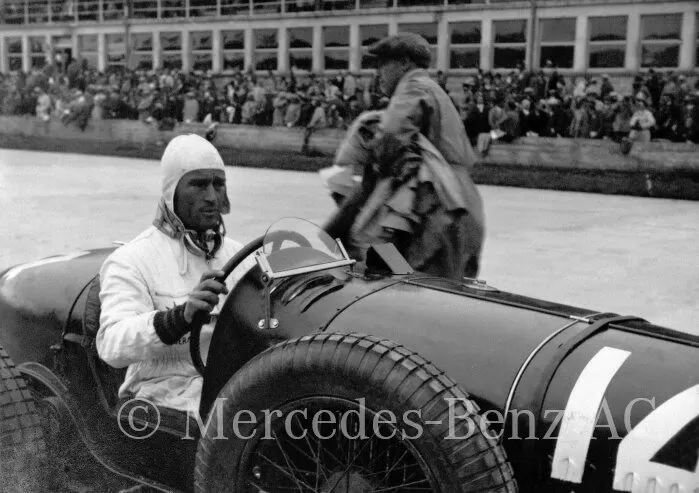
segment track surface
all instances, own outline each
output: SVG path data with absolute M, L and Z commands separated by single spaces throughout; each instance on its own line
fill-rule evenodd
M 699 202 L 497 187 L 481 186 L 487 214 L 487 233 L 481 277 L 502 290 L 598 310 L 638 315 L 658 324 L 699 334 Z M 160 193 L 160 175 L 157 161 L 96 156 L 5 150 L 0 151 L 0 268 L 55 254 L 104 246 L 115 240 L 129 240 L 150 225 Z M 228 167 L 227 172 L 232 213 L 225 218 L 229 236 L 245 243 L 263 232 L 269 224 L 283 216 L 299 216 L 321 224 L 334 208 L 316 173 Z

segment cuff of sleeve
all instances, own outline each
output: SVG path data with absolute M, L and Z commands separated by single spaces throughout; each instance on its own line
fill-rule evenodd
M 164 344 L 169 345 L 175 344 L 180 338 L 190 331 L 190 327 L 184 317 L 184 305 L 177 305 L 171 309 L 163 311 L 156 312 L 153 321 L 155 332 Z

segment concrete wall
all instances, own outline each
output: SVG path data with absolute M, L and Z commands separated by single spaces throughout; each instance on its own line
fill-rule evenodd
M 478 183 L 607 193 L 641 195 L 699 200 L 699 148 L 696 144 L 653 143 L 635 144 L 628 155 L 622 154 L 618 145 L 610 141 L 576 139 L 524 138 L 510 144 L 494 144 L 489 153 L 476 167 L 473 177 Z M 160 157 L 164 143 L 177 134 L 190 133 L 204 134 L 206 129 L 202 124 L 178 125 L 173 132 L 159 132 L 152 126 L 137 121 L 121 120 L 92 121 L 83 133 L 73 125 L 67 126 L 54 120 L 46 124 L 33 117 L 0 117 L 0 147 L 10 147 L 63 152 L 80 152 L 154 158 Z M 333 155 L 344 135 L 342 130 L 327 129 L 314 133 L 310 144 L 319 156 L 315 158 L 301 155 L 302 130 L 293 128 L 222 125 L 218 129 L 215 143 L 228 164 L 235 165 L 315 171 L 331 164 Z

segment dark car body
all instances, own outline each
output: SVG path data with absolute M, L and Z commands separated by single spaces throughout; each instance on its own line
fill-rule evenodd
M 249 360 L 275 343 L 320 332 L 363 333 L 395 341 L 433 362 L 467 391 L 499 434 L 522 491 L 604 492 L 609 491 L 697 491 L 699 487 L 699 337 L 652 324 L 643 320 L 557 304 L 504 292 L 476 281 L 457 282 L 419 274 L 371 273 L 337 269 L 300 274 L 277 283 L 271 294 L 271 310 L 279 323 L 275 328 L 259 329 L 265 309 L 258 266 L 245 276 L 228 298 L 217 323 L 208 357 L 201 403 L 201 416 L 205 419 L 223 385 Z M 191 469 L 196 451 L 196 433 L 184 427 L 193 420 L 173 421 L 144 440 L 126 438 L 114 413 L 120 403 L 106 381 L 113 377 L 93 364 L 94 350 L 84 332 L 86 306 L 91 283 L 111 248 L 56 257 L 10 269 L 0 276 L 0 341 L 26 377 L 39 380 L 63 400 L 87 447 L 108 469 L 165 490 L 186 491 L 192 487 Z

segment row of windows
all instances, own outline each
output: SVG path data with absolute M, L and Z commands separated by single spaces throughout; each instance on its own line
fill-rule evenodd
M 682 18 L 681 14 L 641 15 L 641 66 L 676 68 L 679 63 Z M 590 17 L 588 21 L 588 68 L 623 68 L 625 64 L 628 20 L 626 16 Z M 550 61 L 555 67 L 573 68 L 576 33 L 576 18 L 539 19 L 539 44 L 540 66 Z M 493 21 L 493 68 L 513 68 L 525 61 L 527 40 L 527 19 Z M 482 24 L 478 21 L 449 23 L 449 69 L 473 69 L 481 66 Z M 153 33 L 131 33 L 128 51 L 124 34 L 106 34 L 106 65 L 125 65 L 146 69 L 153 68 Z M 322 28 L 323 70 L 348 69 L 350 56 L 349 26 L 327 26 Z M 297 27 L 288 29 L 287 34 L 290 65 L 300 70 L 313 70 L 313 27 Z M 278 29 L 253 29 L 253 62 L 255 70 L 277 70 Z M 245 34 L 243 30 L 223 30 L 221 34 L 222 70 L 245 69 Z M 194 70 L 209 70 L 213 64 L 213 31 L 191 31 L 188 49 L 191 54 L 191 65 Z M 182 32 L 160 32 L 159 36 L 162 65 L 167 68 L 182 68 Z M 365 55 L 369 46 L 388 34 L 388 24 L 359 26 L 360 68 L 371 68 Z M 397 26 L 399 31 L 419 33 L 430 43 L 433 53 L 432 66 L 436 68 L 438 39 L 438 23 L 410 23 Z M 98 50 L 97 35 L 79 35 L 79 54 L 92 66 L 97 66 Z M 6 38 L 6 49 L 10 70 L 22 68 L 22 38 Z M 45 37 L 28 37 L 32 67 L 42 66 L 45 62 Z M 697 14 L 697 50 L 695 63 L 699 67 L 699 14 Z M 130 52 L 130 60 L 125 59 Z
M 3 0 L 0 4 L 0 24 L 36 24 L 78 22 L 92 22 L 122 20 L 127 17 L 138 19 L 160 19 L 208 17 L 264 14 L 290 12 L 327 11 L 384 8 L 402 8 L 418 6 L 431 6 L 500 3 L 514 2 L 518 0 L 273 0 L 189 0 L 188 4 L 182 0 Z

